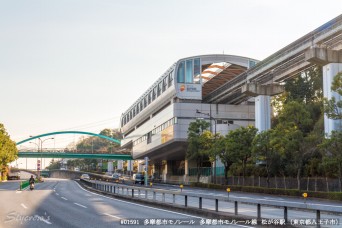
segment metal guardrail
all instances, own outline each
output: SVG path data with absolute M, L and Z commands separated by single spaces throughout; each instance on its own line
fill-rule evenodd
M 28 187 L 29 185 L 29 181 L 28 180 L 26 181 L 21 181 L 20 184 L 20 190 L 22 190 Z
M 195 193 L 189 193 L 180 191 L 176 191 L 150 188 L 146 187 L 141 187 L 118 184 L 98 182 L 89 180 L 80 180 L 85 184 L 90 187 L 99 191 L 115 195 L 119 195 L 132 198 L 136 198 L 144 200 L 151 200 L 148 197 L 148 193 L 152 193 L 152 201 L 160 202 L 157 199 L 156 195 L 161 193 L 161 203 L 166 203 L 165 197 L 168 195 L 172 196 L 172 204 L 176 206 L 176 196 L 184 196 L 184 207 L 188 207 L 188 197 L 198 198 L 198 209 L 203 209 L 202 204 L 204 199 L 214 201 L 215 209 L 213 212 L 219 212 L 219 202 L 227 202 L 234 203 L 234 215 L 239 215 L 238 205 L 241 204 L 257 205 L 256 217 L 258 221 L 261 221 L 261 206 L 265 207 L 282 208 L 284 212 L 283 217 L 287 225 L 289 223 L 288 218 L 288 209 L 300 210 L 312 212 L 316 212 L 316 221 L 321 220 L 321 212 L 331 213 L 339 215 L 342 215 L 342 206 L 326 205 L 320 205 L 311 203 L 307 203 L 280 201 L 265 199 L 248 199 L 233 197 L 227 197 L 210 195 Z M 145 197 L 140 197 L 142 191 L 145 193 Z M 138 192 L 138 197 L 134 196 L 136 191 Z

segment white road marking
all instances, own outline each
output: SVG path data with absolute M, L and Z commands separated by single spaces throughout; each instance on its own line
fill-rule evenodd
M 103 214 L 117 219 L 123 219 L 121 218 L 116 216 L 106 213 Z
M 124 203 L 133 205 L 147 208 L 153 209 L 170 213 L 177 214 L 190 217 L 198 218 L 202 219 L 202 217 L 194 216 L 186 214 L 176 212 L 152 207 L 138 204 L 130 202 L 129 202 L 122 200 L 115 199 L 101 195 L 101 194 L 94 193 L 87 190 L 83 188 L 76 182 L 77 185 L 83 190 L 91 194 L 103 197 L 104 198 L 110 199 L 114 201 L 124 202 L 122 203 Z
M 26 204 L 25 206 L 22 202 L 21 205 L 21 206 L 26 209 L 27 209 Z
M 43 218 L 41 218 L 39 219 L 47 224 L 51 225 L 52 223 Z
M 68 199 L 64 197 L 60 197 L 63 198 L 61 199 L 68 200 Z
M 57 195 L 59 195 L 59 193 L 54 193 Z
M 88 208 L 86 206 L 76 203 L 74 203 L 74 204 L 84 208 Z

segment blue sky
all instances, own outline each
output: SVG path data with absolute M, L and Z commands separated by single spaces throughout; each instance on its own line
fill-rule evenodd
M 167 1 L 153 0 L 48 0 L 0 0 L 0 122 L 4 124 L 13 140 L 19 141 L 33 135 L 62 130 L 82 130 L 96 133 L 105 128 L 118 128 L 120 115 L 170 66 L 180 58 L 196 55 L 221 53 L 245 56 L 261 60 L 328 21 L 341 13 L 341 0 L 307 0 L 297 1 L 247 0 L 241 1 L 219 0 L 172 0 Z M 67 135 L 45 144 L 61 147 L 70 142 L 77 140 L 76 136 Z

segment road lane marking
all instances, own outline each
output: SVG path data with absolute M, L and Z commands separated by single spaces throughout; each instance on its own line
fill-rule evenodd
M 63 198 L 61 199 L 68 200 L 68 199 L 64 197 L 60 197 Z
M 40 220 L 46 223 L 47 224 L 51 225 L 52 223 L 41 217 L 40 216 Z
M 84 208 L 88 208 L 87 207 L 81 204 L 75 203 L 74 204 Z
M 21 205 L 21 206 L 26 209 L 27 209 L 26 204 L 25 206 L 22 202 Z
M 58 196 L 60 194 L 58 193 L 54 193 Z
M 119 219 L 123 219 L 121 218 L 116 216 L 106 213 L 103 214 L 105 215 L 121 220 Z

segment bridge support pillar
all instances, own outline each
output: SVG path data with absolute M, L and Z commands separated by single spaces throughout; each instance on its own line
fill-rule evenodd
M 118 160 L 117 163 L 117 169 L 119 170 L 123 170 L 123 160 Z
M 183 183 L 188 183 L 188 169 L 189 171 L 188 166 L 188 160 L 185 160 L 184 163 L 184 170 Z
M 255 98 L 255 126 L 259 131 L 260 132 L 267 130 L 271 128 L 271 111 L 270 96 L 264 95 L 260 95 Z
M 109 173 L 113 173 L 113 160 L 108 160 L 108 166 L 107 170 Z
M 339 72 L 342 72 L 342 63 L 331 63 L 324 66 L 323 67 L 323 91 L 324 97 L 325 97 L 330 100 L 330 99 L 334 97 L 337 101 L 341 101 L 342 97 L 337 93 L 331 90 L 331 86 L 334 78 Z M 326 135 L 330 135 L 332 131 L 340 129 L 342 129 L 342 121 L 341 119 L 337 120 L 329 119 L 326 114 L 324 117 L 324 123 L 325 133 Z M 338 110 L 341 112 L 342 110 Z
M 130 176 L 133 172 L 132 173 L 133 169 L 133 161 L 132 160 L 128 160 L 127 163 L 127 171 Z
M 271 110 L 270 97 L 281 93 L 284 91 L 284 86 L 277 84 L 272 84 L 264 85 L 257 83 L 252 82 L 244 85 L 241 87 L 242 93 L 248 94 L 247 95 L 255 97 L 255 126 L 259 131 L 259 132 L 267 130 L 271 128 Z

